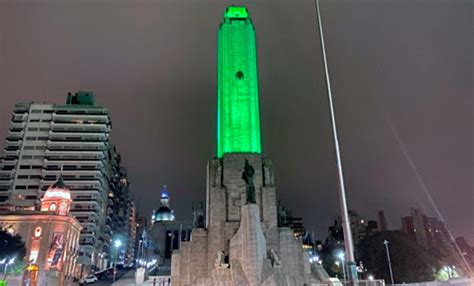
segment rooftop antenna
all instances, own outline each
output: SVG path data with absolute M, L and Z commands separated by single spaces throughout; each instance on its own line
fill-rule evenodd
M 334 144 L 337 163 L 339 186 L 338 190 L 341 220 L 343 230 L 345 251 L 345 255 L 343 263 L 347 263 L 348 273 L 347 278 L 349 283 L 352 284 L 357 278 L 356 263 L 355 263 L 353 243 L 352 235 L 348 213 L 342 164 L 336 125 L 335 112 L 333 102 L 330 79 L 329 75 L 327 59 L 321 17 L 320 13 L 319 0 L 315 0 L 321 47 L 325 74 L 326 84 L 329 106 L 331 119 Z

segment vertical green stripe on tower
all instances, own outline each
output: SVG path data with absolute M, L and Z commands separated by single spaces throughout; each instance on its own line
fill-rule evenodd
M 242 152 L 253 153 L 261 153 L 259 111 L 258 84 L 255 31 L 246 7 L 231 6 L 227 8 L 224 14 L 224 19 L 218 30 L 218 56 L 217 89 L 217 156 L 221 157 L 226 153 L 238 153 Z

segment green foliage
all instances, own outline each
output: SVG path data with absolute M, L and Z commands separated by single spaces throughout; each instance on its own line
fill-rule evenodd
M 364 238 L 359 244 L 360 261 L 362 260 L 367 270 L 379 279 L 384 279 L 390 282 L 390 275 L 385 246 L 384 247 L 383 241 L 388 239 L 393 272 L 395 283 L 406 283 L 426 281 L 434 281 L 436 269 L 440 269 L 440 263 L 434 256 L 423 249 L 409 238 L 405 233 L 398 231 L 387 231 L 385 232 L 379 232 Z

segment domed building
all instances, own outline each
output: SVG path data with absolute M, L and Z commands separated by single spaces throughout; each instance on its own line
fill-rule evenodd
M 170 275 L 171 271 L 171 257 L 173 250 L 179 249 L 182 241 L 188 241 L 190 238 L 191 231 L 193 227 L 193 222 L 176 220 L 174 212 L 170 207 L 170 199 L 167 186 L 164 184 L 160 197 L 160 205 L 158 209 L 152 213 L 152 218 L 151 237 L 155 250 L 158 255 L 157 260 L 158 265 L 156 273 L 153 275 Z
M 48 211 L 53 212 L 58 215 L 68 215 L 72 201 L 70 192 L 63 180 L 61 176 L 54 184 L 50 186 L 46 192 L 41 200 L 41 211 Z
M 72 199 L 70 191 L 66 186 L 61 176 L 54 184 L 49 187 L 42 197 L 40 211 L 25 210 L 19 211 L 4 211 L 0 212 L 0 228 L 7 231 L 12 235 L 19 235 L 25 243 L 26 249 L 26 255 L 24 260 L 30 264 L 26 269 L 21 279 L 28 282 L 30 286 L 41 285 L 65 285 L 66 280 L 71 280 L 79 274 L 76 268 L 76 261 L 78 252 L 80 232 L 82 228 L 78 220 L 69 214 Z M 21 277 L 11 277 L 11 279 L 18 279 Z
M 173 221 L 175 220 L 174 211 L 170 209 L 169 204 L 169 197 L 166 184 L 165 186 L 164 184 L 163 189 L 160 201 L 161 204 L 157 211 L 156 210 L 152 216 L 152 223 L 158 222 L 169 221 Z

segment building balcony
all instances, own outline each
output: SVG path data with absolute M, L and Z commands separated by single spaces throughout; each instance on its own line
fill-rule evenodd
M 49 137 L 51 141 L 55 141 L 76 142 L 88 141 L 91 142 L 103 142 L 107 140 L 108 138 L 108 134 L 106 133 L 101 132 L 93 133 L 84 133 L 62 132 L 50 132 Z
M 10 124 L 10 129 L 24 129 L 24 128 L 26 125 L 26 121 L 23 121 L 26 119 L 26 115 L 15 115 L 14 122 L 13 120 Z M 20 121 L 22 122 L 17 122 Z
M 104 116 L 108 119 L 108 109 L 103 107 L 95 106 L 91 106 L 69 105 L 56 105 L 54 111 L 53 116 L 64 116 L 75 117 L 79 119 L 90 116 L 95 116 L 99 117 Z
M 48 149 L 53 150 L 92 150 L 103 151 L 107 150 L 105 142 L 102 141 L 98 142 L 64 142 L 48 141 Z
M 45 156 L 50 157 L 55 157 L 63 159 L 68 159 L 72 161 L 81 161 L 81 159 L 105 159 L 105 151 L 94 151 L 76 150 L 78 151 L 72 150 L 66 151 L 46 150 L 45 155 Z M 48 162 L 50 161 L 54 161 L 54 159 L 52 159 L 48 158 Z
M 80 132 L 89 133 L 93 132 L 98 133 L 107 133 L 110 131 L 110 127 L 108 124 L 86 123 L 79 121 L 75 123 L 61 123 L 53 122 L 51 126 L 51 130 L 54 132 L 75 132 L 73 133 Z

